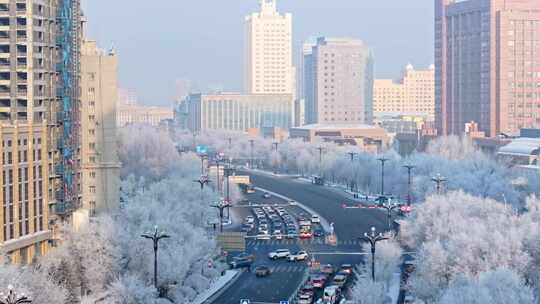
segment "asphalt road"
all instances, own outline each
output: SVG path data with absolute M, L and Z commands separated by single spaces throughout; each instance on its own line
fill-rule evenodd
M 251 180 L 254 185 L 285 196 L 308 206 L 330 222 L 333 222 L 338 241 L 336 245 L 325 244 L 324 238 L 311 240 L 247 240 L 247 252 L 254 254 L 257 258 L 252 268 L 261 265 L 268 265 L 272 270 L 272 274 L 265 278 L 256 278 L 254 273 L 246 272 L 212 303 L 219 304 L 239 304 L 241 299 L 248 299 L 252 302 L 271 303 L 278 303 L 282 300 L 287 300 L 301 283 L 306 271 L 307 265 L 302 262 L 291 263 L 284 260 L 278 261 L 268 261 L 267 254 L 271 251 L 282 248 L 286 248 L 292 251 L 306 250 L 322 264 L 329 263 L 338 266 L 342 264 L 358 264 L 362 262 L 363 256 L 356 253 L 361 251 L 362 242 L 359 238 L 373 226 L 379 231 L 383 231 L 386 227 L 386 215 L 379 210 L 365 209 L 343 209 L 341 205 L 351 199 L 346 193 L 287 177 L 278 177 L 255 173 L 250 173 Z M 248 208 L 239 208 L 234 212 L 243 217 L 250 213 Z M 249 199 L 264 203 L 258 192 Z M 278 198 L 272 198 L 273 203 Z

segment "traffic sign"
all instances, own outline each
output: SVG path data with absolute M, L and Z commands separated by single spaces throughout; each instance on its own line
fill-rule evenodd
M 280 301 L 280 304 L 289 304 L 289 301 L 287 300 L 283 300 L 285 301 Z
M 203 145 L 198 145 L 196 148 L 197 155 L 198 154 L 207 154 L 208 150 L 208 147 Z
M 240 302 L 240 304 L 250 304 L 250 300 L 248 299 L 241 299 Z

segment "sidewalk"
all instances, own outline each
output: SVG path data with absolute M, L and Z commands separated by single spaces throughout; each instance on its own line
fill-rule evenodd
M 234 283 L 238 278 L 242 272 L 237 270 L 227 270 L 224 275 L 220 277 L 203 293 L 199 294 L 196 299 L 191 304 L 201 304 L 210 303 L 209 300 L 216 295 L 221 291 L 226 289 L 226 288 Z

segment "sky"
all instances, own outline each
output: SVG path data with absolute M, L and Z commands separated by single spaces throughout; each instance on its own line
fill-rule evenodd
M 258 10 L 258 0 L 83 0 L 83 7 L 87 20 L 86 33 L 88 38 L 96 40 L 101 47 L 107 49 L 114 47 L 119 57 L 119 86 L 136 92 L 141 103 L 151 105 L 171 105 L 176 95 L 177 83 L 187 80 L 200 90 L 219 89 L 227 91 L 241 91 L 243 81 L 243 17 Z M 367 43 L 375 55 L 375 78 L 397 78 L 408 63 L 423 69 L 433 63 L 433 1 L 429 0 L 278 0 L 278 11 L 293 13 L 293 33 L 294 61 L 298 63 L 302 42 L 312 36 L 354 37 Z

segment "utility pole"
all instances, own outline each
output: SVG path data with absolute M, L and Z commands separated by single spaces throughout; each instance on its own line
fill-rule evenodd
M 390 160 L 389 159 L 384 157 L 380 157 L 382 158 L 378 158 L 378 162 L 379 160 L 381 163 L 381 197 L 384 197 L 384 171 L 385 163 Z
M 159 241 L 162 239 L 166 238 L 170 238 L 171 237 L 163 232 L 158 232 L 158 228 L 159 227 L 155 226 L 155 232 L 151 233 L 142 234 L 141 237 L 152 240 L 153 241 L 154 257 L 154 285 L 157 291 L 158 289 L 158 284 L 157 280 L 158 270 L 158 265 L 157 261 L 158 257 L 158 249 Z
M 407 206 L 411 206 L 412 202 L 412 171 L 415 167 L 414 165 L 409 164 L 402 166 L 407 169 L 408 177 L 408 187 L 407 202 Z
M 432 181 L 436 183 L 436 187 L 437 193 L 438 194 L 440 195 L 441 193 L 443 182 L 444 184 L 447 180 L 447 179 L 443 177 L 439 174 L 436 175 L 436 176 L 432 178 Z

